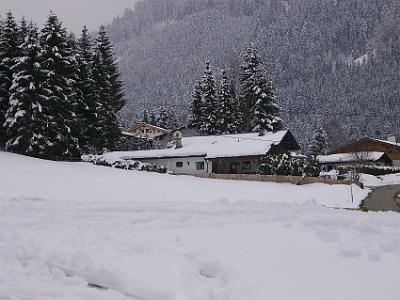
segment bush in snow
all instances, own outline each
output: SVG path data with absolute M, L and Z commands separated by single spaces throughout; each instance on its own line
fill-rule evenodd
M 113 160 L 108 159 L 102 155 L 85 155 L 80 159 L 84 162 L 92 163 L 96 165 L 105 166 L 121 169 L 143 171 L 154 172 L 163 174 L 167 172 L 167 170 L 164 166 L 160 166 L 155 164 L 142 163 L 137 161 L 123 159 L 119 159 Z
M 304 158 L 294 157 L 289 153 L 276 153 L 265 156 L 262 160 L 262 162 L 257 171 L 257 174 L 264 175 L 271 175 L 294 176 L 318 177 L 321 169 L 319 164 L 315 157 L 310 157 Z

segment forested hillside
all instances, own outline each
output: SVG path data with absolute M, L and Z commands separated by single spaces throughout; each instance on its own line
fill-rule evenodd
M 108 29 L 120 59 L 120 67 L 126 84 L 127 104 L 121 117 L 128 123 L 133 121 L 134 111 L 139 111 L 144 107 L 151 109 L 161 105 L 175 105 L 182 115 L 186 114 L 195 82 L 200 78 L 205 60 L 210 60 L 215 68 L 228 67 L 231 76 L 238 76 L 239 66 L 247 45 L 251 42 L 255 43 L 276 85 L 285 126 L 291 129 L 304 145 L 318 125 L 325 126 L 330 138 L 331 146 L 362 135 L 369 135 L 382 138 L 391 133 L 398 133 L 400 109 L 398 104 L 400 97 L 400 1 L 393 0 L 169 0 L 146 0 L 139 3 L 134 11 L 127 10 L 123 16 L 114 20 Z

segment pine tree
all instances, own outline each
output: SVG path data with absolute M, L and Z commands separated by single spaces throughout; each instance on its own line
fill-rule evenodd
M 242 73 L 240 78 L 241 90 L 240 100 L 241 104 L 243 131 L 247 132 L 254 131 L 262 134 L 266 131 L 276 131 L 282 129 L 282 122 L 279 116 L 280 109 L 276 102 L 276 96 L 272 81 L 266 74 L 263 64 L 254 44 L 251 44 L 248 49 L 244 60 L 244 64 L 241 65 Z
M 173 129 L 177 128 L 178 124 L 176 117 L 175 111 L 171 108 L 163 107 L 161 107 L 159 111 L 159 117 L 158 126 L 162 128 L 169 129 Z
M 154 109 L 150 111 L 149 122 L 149 124 L 156 126 L 158 126 L 158 122 L 159 120 L 157 111 L 155 111 Z
M 1 31 L 0 40 L 0 147 L 2 147 L 6 140 L 6 134 L 4 126 L 6 112 L 9 108 L 10 96 L 10 90 L 13 78 L 13 72 L 11 69 L 15 61 L 19 54 L 19 29 L 11 12 L 8 12 Z
M 203 89 L 201 81 L 197 81 L 195 85 L 194 89 L 192 93 L 192 101 L 190 107 L 191 114 L 189 118 L 188 123 L 190 127 L 199 131 L 201 130 L 201 127 L 203 123 L 203 106 L 202 101 Z
M 218 123 L 219 121 L 219 114 L 218 116 L 219 108 L 219 103 L 217 98 L 216 93 L 215 81 L 212 69 L 208 60 L 205 65 L 205 69 L 204 74 L 202 78 L 202 115 L 202 123 L 200 129 L 204 134 L 211 135 L 219 133 Z
M 21 55 L 17 58 L 15 63 L 12 68 L 15 73 L 11 90 L 10 103 L 10 107 L 7 112 L 5 126 L 7 130 L 8 140 L 6 144 L 6 149 L 12 151 L 37 157 L 49 157 L 48 148 L 49 144 L 53 143 L 48 137 L 48 131 L 53 117 L 49 114 L 48 107 L 48 103 L 51 97 L 51 91 L 47 85 L 49 75 L 48 71 L 43 68 L 44 64 L 43 52 L 40 45 L 37 29 L 32 27 L 28 31 L 24 42 L 21 46 Z
M 223 134 L 237 133 L 239 129 L 239 120 L 238 116 L 239 110 L 238 104 L 235 98 L 235 96 L 232 92 L 232 88 L 229 82 L 229 80 L 226 72 L 223 69 L 222 77 L 219 90 L 219 94 L 220 110 L 218 114 L 220 116 L 219 123 L 218 128 L 219 126 L 219 131 Z
M 81 36 L 77 43 L 77 77 L 76 81 L 77 103 L 76 112 L 78 121 L 79 119 L 80 135 L 79 140 L 82 151 L 87 153 L 94 152 L 97 138 L 100 134 L 99 126 L 97 126 L 97 105 L 93 90 L 94 90 L 94 83 L 92 73 L 92 65 L 93 53 L 92 48 L 93 44 L 87 29 L 85 25 L 82 30 Z
M 319 126 L 314 134 L 311 145 L 309 147 L 309 154 L 312 156 L 324 155 L 327 154 L 328 142 L 327 134 L 326 133 L 322 126 Z
M 141 122 L 145 123 L 149 123 L 149 114 L 147 109 L 143 109 L 142 115 Z
M 98 130 L 101 130 L 101 135 L 98 140 L 97 149 L 101 151 L 103 149 L 111 150 L 115 148 L 120 138 L 121 132 L 117 118 L 117 114 L 122 108 L 124 104 L 124 96 L 122 90 L 122 84 L 119 78 L 118 68 L 115 60 L 112 46 L 106 33 L 104 26 L 101 26 L 96 39 L 93 62 L 93 77 L 95 85 L 95 97 L 98 104 L 98 110 L 99 126 Z
M 75 126 L 76 116 L 74 112 L 75 107 L 75 93 L 74 84 L 75 86 L 74 73 L 76 64 L 73 56 L 73 52 L 68 44 L 66 30 L 56 15 L 51 13 L 48 18 L 47 22 L 41 32 L 40 37 L 43 50 L 44 66 L 48 71 L 48 75 L 47 84 L 52 92 L 47 105 L 50 117 L 48 126 L 47 137 L 49 141 L 47 152 L 49 158 L 78 156 L 79 152 L 78 138 L 73 136 L 73 127 Z

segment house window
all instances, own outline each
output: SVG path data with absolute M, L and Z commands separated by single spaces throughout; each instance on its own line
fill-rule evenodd
M 203 162 L 196 162 L 196 169 L 199 170 L 204 170 L 205 167 L 205 163 Z
M 251 162 L 249 161 L 244 161 L 243 164 L 243 170 L 250 170 L 251 168 Z
M 178 168 L 182 168 L 183 166 L 183 162 L 176 162 L 176 167 Z

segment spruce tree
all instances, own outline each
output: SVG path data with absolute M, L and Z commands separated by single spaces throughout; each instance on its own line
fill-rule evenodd
M 72 49 L 68 45 L 66 29 L 62 27 L 62 24 L 56 15 L 51 12 L 44 27 L 41 32 L 40 37 L 43 50 L 44 66 L 48 71 L 47 85 L 53 91 L 47 104 L 47 108 L 51 117 L 48 125 L 47 138 L 50 140 L 47 151 L 49 158 L 64 157 L 71 157 L 79 155 L 79 146 L 77 137 L 72 135 L 76 120 L 76 114 L 74 113 L 75 105 L 75 68 L 76 64 Z
M 141 122 L 145 123 L 149 123 L 149 114 L 147 109 L 143 109 L 142 115 Z
M 318 127 L 313 137 L 312 142 L 309 147 L 309 154 L 312 156 L 325 155 L 327 154 L 328 142 L 327 134 L 326 133 L 322 126 L 318 126 Z
M 217 98 L 216 93 L 215 81 L 212 69 L 208 60 L 205 65 L 205 69 L 204 74 L 202 78 L 202 86 L 203 90 L 202 97 L 202 123 L 200 127 L 200 131 L 207 135 L 211 135 L 219 133 L 218 123 L 219 121 L 219 114 L 218 116 L 219 108 L 219 103 Z
M 6 139 L 6 132 L 4 126 L 6 112 L 9 108 L 10 96 L 10 90 L 13 78 L 13 70 L 11 69 L 15 61 L 19 54 L 19 28 L 11 12 L 8 12 L 1 31 L 0 40 L 0 147 L 4 146 Z
M 203 87 L 201 81 L 197 81 L 195 85 L 194 89 L 192 93 L 192 99 L 190 107 L 190 110 L 191 114 L 189 118 L 188 123 L 190 127 L 199 131 L 201 130 L 201 127 L 203 123 L 203 102 L 202 104 Z
M 121 132 L 117 116 L 118 111 L 120 111 L 124 104 L 124 96 L 122 90 L 122 84 L 118 77 L 120 77 L 114 55 L 112 46 L 106 33 L 104 26 L 101 26 L 97 36 L 94 50 L 93 65 L 93 78 L 95 86 L 94 90 L 98 109 L 97 110 L 99 122 L 98 123 L 98 130 L 101 131 L 96 148 L 100 151 L 104 149 L 111 150 L 115 148 L 121 135 Z
M 243 126 L 242 130 L 246 132 L 259 132 L 260 135 L 263 135 L 265 131 L 276 131 L 282 129 L 282 122 L 279 116 L 280 109 L 276 102 L 276 96 L 271 78 L 266 75 L 265 69 L 262 60 L 258 54 L 254 44 L 250 44 L 250 45 L 245 56 L 244 62 L 241 66 L 242 71 L 240 79 L 241 87 L 240 102 L 242 114 L 242 122 Z
M 94 90 L 94 83 L 92 73 L 92 65 L 93 53 L 92 49 L 93 45 L 88 29 L 84 26 L 81 33 L 81 36 L 77 43 L 77 76 L 76 83 L 77 101 L 76 114 L 79 121 L 80 133 L 79 142 L 80 140 L 80 146 L 83 152 L 88 153 L 95 152 L 94 148 L 95 148 L 97 138 L 100 134 L 99 126 L 97 126 L 97 105 L 93 90 Z
M 219 91 L 219 100 L 220 104 L 219 108 L 220 110 L 218 114 L 220 116 L 219 121 L 219 131 L 223 134 L 237 133 L 239 129 L 239 120 L 238 116 L 239 110 L 238 104 L 235 98 L 235 96 L 232 92 L 232 88 L 229 81 L 227 74 L 225 70 L 223 70 L 222 75 Z
M 158 122 L 159 120 L 157 111 L 153 109 L 153 110 L 150 111 L 149 122 L 149 124 L 156 126 L 158 126 Z
M 167 129 L 173 129 L 177 128 L 178 124 L 176 117 L 175 111 L 171 108 L 163 107 L 161 107 L 159 111 L 159 117 L 158 126 Z
M 8 140 L 6 144 L 6 149 L 11 151 L 36 157 L 48 157 L 49 144 L 54 142 L 48 138 L 49 123 L 51 124 L 53 116 L 49 115 L 48 104 L 51 97 L 51 91 L 47 85 L 48 81 L 49 73 L 44 67 L 44 63 L 43 52 L 40 45 L 37 29 L 32 27 L 28 31 L 24 42 L 21 46 L 21 55 L 17 58 L 15 63 L 12 68 L 15 73 L 11 90 L 10 103 L 10 107 L 7 112 L 5 125 L 7 132 Z
M 279 116 L 280 109 L 276 102 L 276 96 L 271 78 L 267 76 L 263 63 L 253 42 L 248 48 L 244 59 L 244 63 L 241 66 L 242 72 L 240 78 L 241 90 L 240 101 L 242 116 L 242 131 L 248 132 L 253 131 L 258 131 L 261 135 L 265 131 L 276 131 L 282 128 L 282 122 Z

